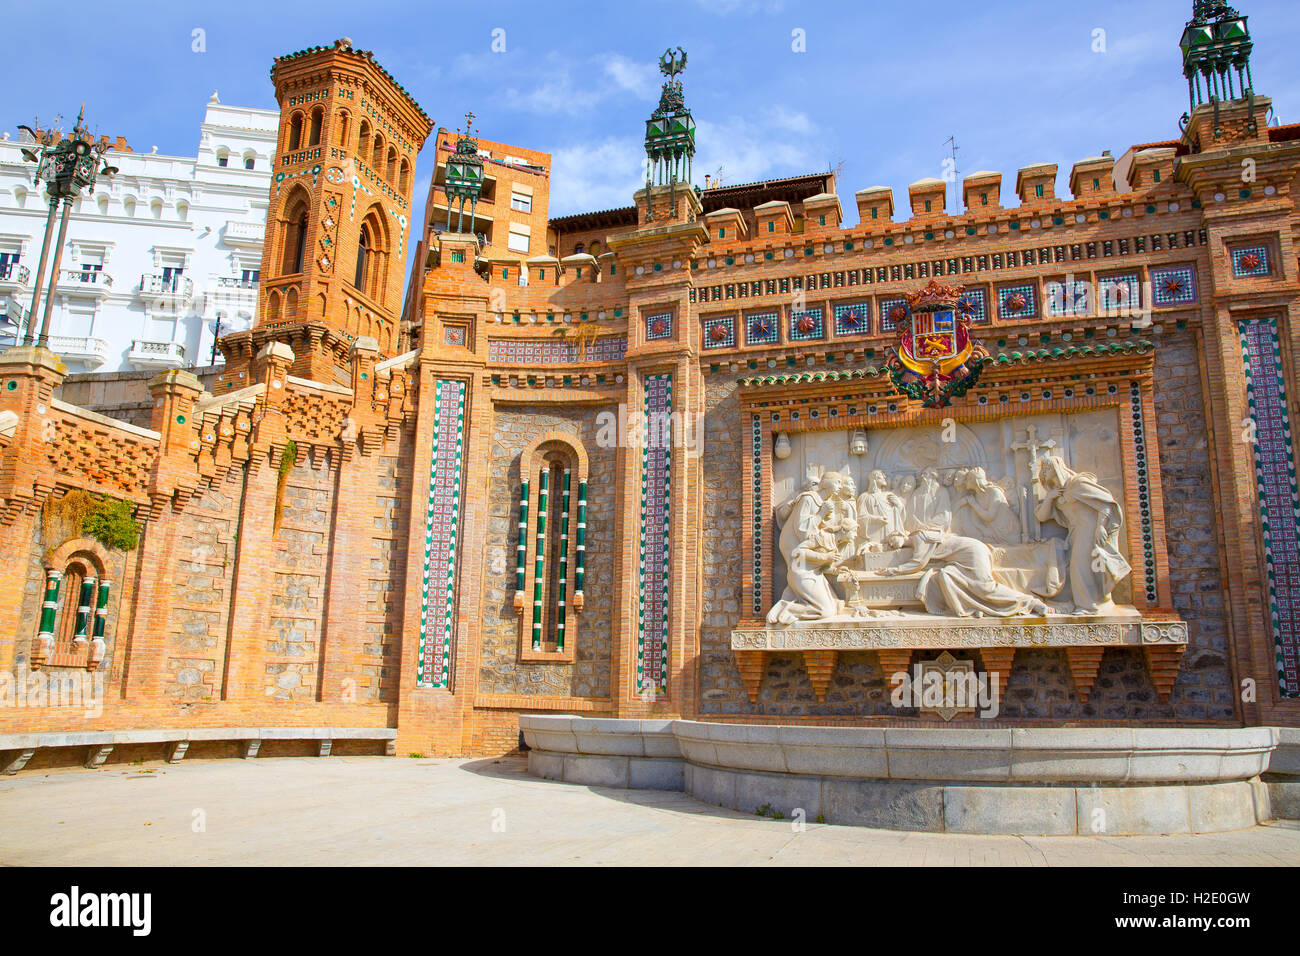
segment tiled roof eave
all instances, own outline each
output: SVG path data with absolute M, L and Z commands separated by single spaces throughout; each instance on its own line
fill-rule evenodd
M 1007 365 L 1036 361 L 1052 361 L 1146 353 L 1154 348 L 1154 343 L 1148 340 L 1134 340 L 1096 345 L 1060 347 L 1006 351 L 991 357 L 988 364 Z M 841 382 L 875 377 L 887 373 L 887 368 L 881 364 L 852 369 L 793 372 L 744 377 L 737 380 L 740 386 L 746 388 L 776 387 Z
M 276 69 L 281 62 L 288 61 L 319 52 L 338 52 L 352 54 L 365 60 L 375 67 L 381 74 L 391 82 L 428 125 L 432 126 L 432 120 L 410 93 L 374 57 L 373 52 L 368 50 L 359 50 L 352 47 L 314 46 L 275 58 L 269 74 L 273 80 Z

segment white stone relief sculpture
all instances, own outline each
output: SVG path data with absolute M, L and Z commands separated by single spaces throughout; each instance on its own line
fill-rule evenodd
M 1037 485 L 1040 499 L 1035 510 L 1039 521 L 1054 520 L 1069 529 L 1068 546 L 1070 554 L 1069 579 L 1076 613 L 1096 614 L 1113 607 L 1112 593 L 1116 584 L 1131 573 L 1131 567 L 1119 550 L 1119 532 L 1123 514 L 1114 497 L 1092 475 L 1074 471 L 1067 467 L 1059 456 L 1050 455 L 1043 459 L 1038 469 Z
M 852 451 L 855 432 L 785 433 L 788 455 L 777 465 L 774 486 L 780 558 L 775 577 L 785 586 L 767 618 L 771 626 L 794 626 L 885 617 L 995 618 L 1137 614 L 1116 605 L 1113 594 L 1132 571 L 1123 552 L 1118 448 L 1095 437 L 1110 433 L 1099 410 L 1072 417 L 1043 415 L 1029 421 L 1010 419 L 957 427 L 946 441 L 938 427 L 907 427 L 870 441 L 874 456 Z M 1068 466 L 1066 454 L 1077 456 L 1104 475 L 1104 479 Z M 804 467 L 803 482 L 791 488 L 795 467 Z M 862 495 L 856 495 L 854 471 L 862 478 Z M 826 470 L 826 461 L 848 462 L 836 470 Z

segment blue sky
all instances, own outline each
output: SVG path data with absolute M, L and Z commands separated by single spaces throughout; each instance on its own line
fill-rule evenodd
M 724 184 L 837 168 L 847 222 L 857 219 L 851 193 L 869 185 L 891 185 L 901 206 L 910 181 L 941 174 L 948 136 L 956 136 L 960 171 L 1001 170 L 1005 194 L 1013 191 L 1016 168 L 1034 162 L 1057 162 L 1062 193 L 1071 163 L 1110 148 L 1117 156 L 1131 144 L 1175 138 L 1187 100 L 1177 43 L 1192 0 L 982 0 L 819 2 L 815 0 L 610 0 L 603 2 L 333 2 L 227 0 L 217 4 L 118 1 L 69 25 L 60 18 L 57 52 L 65 69 L 53 70 L 56 45 L 34 42 L 49 31 L 49 11 L 37 4 L 14 5 L 6 14 L 6 33 L 25 41 L 7 45 L 8 88 L 0 128 L 76 111 L 83 98 L 97 131 L 126 137 L 135 149 L 194 155 L 205 101 L 214 88 L 227 104 L 274 108 L 268 72 L 273 56 L 347 36 L 375 56 L 414 95 L 438 126 L 455 127 L 469 107 L 484 137 L 553 153 L 552 215 L 628 204 L 641 176 L 643 122 L 658 100 L 658 55 L 669 45 L 686 47 L 690 61 L 682 79 L 698 125 L 697 183 L 720 168 Z M 1237 8 L 1252 18 L 1255 88 L 1273 99 L 1281 122 L 1300 121 L 1300 85 L 1292 54 L 1300 43 L 1300 5 L 1294 0 L 1243 0 Z M 417 204 L 422 206 L 429 175 L 427 147 L 417 174 Z M 492 52 L 493 30 L 504 29 L 505 53 Z M 204 30 L 205 52 L 193 52 L 193 30 Z M 795 30 L 803 30 L 807 52 L 792 50 Z M 1096 30 L 1105 30 L 1105 52 L 1094 52 Z

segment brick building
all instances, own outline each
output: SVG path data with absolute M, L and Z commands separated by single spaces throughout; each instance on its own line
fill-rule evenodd
M 127 426 L 53 397 L 66 370 L 50 353 L 18 348 L 0 358 L 0 545 L 17 557 L 1 569 L 0 670 L 106 676 L 106 708 L 76 729 L 161 728 L 277 728 L 381 739 L 395 728 L 398 753 L 497 753 L 515 745 L 520 712 L 858 724 L 939 719 L 890 705 L 889 674 L 945 653 L 1008 677 L 1000 720 L 1015 724 L 1232 726 L 1300 723 L 1300 560 L 1292 426 L 1297 409 L 1300 127 L 1269 127 L 1270 101 L 1247 79 L 1244 19 L 1198 2 L 1186 45 L 1191 105 L 1177 135 L 1175 117 L 1153 117 L 1152 142 L 1074 164 L 1059 195 L 1055 165 L 966 177 L 961 208 L 948 208 L 944 181 L 920 180 L 903 203 L 882 187 L 855 192 L 859 224 L 848 227 L 830 174 L 697 192 L 688 179 L 695 127 L 673 76 L 647 129 L 648 179 L 629 207 L 550 221 L 545 246 L 505 261 L 496 235 L 515 218 L 492 212 L 492 246 L 478 226 L 451 232 L 436 200 L 418 237 L 410 215 L 414 158 L 431 129 L 427 116 L 373 58 L 345 41 L 280 58 L 271 71 L 282 115 L 255 328 L 222 339 L 226 364 L 211 393 L 177 369 L 155 378 L 150 427 Z M 1142 622 L 1138 631 L 1098 620 L 980 623 L 984 630 L 937 630 L 915 645 L 778 647 L 765 623 L 785 573 L 775 512 L 791 442 L 838 441 L 854 456 L 910 429 L 1001 428 L 1017 448 L 1039 441 L 1022 423 L 1047 417 L 1085 424 L 1112 458 L 1124 521 L 1117 536 L 1133 572 L 1115 592 Z M 889 368 L 914 295 L 928 283 L 961 287 L 963 321 L 989 354 L 977 378 L 938 401 L 898 386 Z M 144 528 L 135 548 L 112 549 L 68 520 L 106 497 L 128 501 Z M 64 708 L 0 708 L 0 732 L 68 730 Z M 436 148 L 481 182 L 486 158 L 469 130 Z M 402 268 L 412 245 L 422 259 L 402 330 Z M 1236 43 L 1232 56 L 1200 59 L 1207 44 Z M 509 169 L 496 167 L 494 210 L 502 206 Z M 672 422 L 668 439 L 643 433 L 659 417 Z M 528 214 L 545 215 L 542 176 Z

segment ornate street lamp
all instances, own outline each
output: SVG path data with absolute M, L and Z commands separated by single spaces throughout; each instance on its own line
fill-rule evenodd
M 646 179 L 647 207 L 647 220 L 653 219 L 653 204 L 650 199 L 651 186 L 669 186 L 671 204 L 675 195 L 676 185 L 680 182 L 690 183 L 696 128 L 690 109 L 685 106 L 683 83 L 675 78 L 685 69 L 687 58 L 685 51 L 679 46 L 675 55 L 671 48 L 660 58 L 659 69 L 669 79 L 663 84 L 659 106 L 647 121 L 644 145 L 647 158 Z
M 1250 73 L 1249 60 L 1253 45 L 1246 17 L 1227 4 L 1216 0 L 1195 0 L 1193 18 L 1187 22 L 1180 44 L 1184 59 L 1184 73 L 1189 85 L 1189 97 L 1192 110 L 1205 103 L 1253 97 L 1253 82 Z
M 47 348 L 52 308 L 69 216 L 73 201 L 81 195 L 83 189 L 92 195 L 98 175 L 111 177 L 119 170 L 115 167 L 105 165 L 100 169 L 100 158 L 108 148 L 107 138 L 92 143 L 84 123 L 84 103 L 71 136 L 59 139 L 52 130 L 38 131 L 27 126 L 18 127 L 31 135 L 39 151 L 23 148 L 22 156 L 37 166 L 33 181 L 36 186 L 44 180 L 49 201 L 49 209 L 28 319 L 28 326 L 23 345 Z M 39 336 L 35 336 L 35 317 L 40 303 L 42 288 L 56 212 L 61 201 L 63 206 L 57 241 L 54 247 L 54 262 L 40 327 Z
M 471 124 L 475 114 L 468 111 L 465 132 L 458 139 L 453 156 L 447 160 L 444 190 L 448 200 L 447 230 L 451 229 L 452 204 L 459 199 L 459 207 L 456 232 L 463 232 L 464 211 L 466 202 L 470 202 L 471 218 L 471 232 L 474 227 L 476 208 L 483 187 L 484 163 L 478 152 L 478 143 L 471 135 Z

